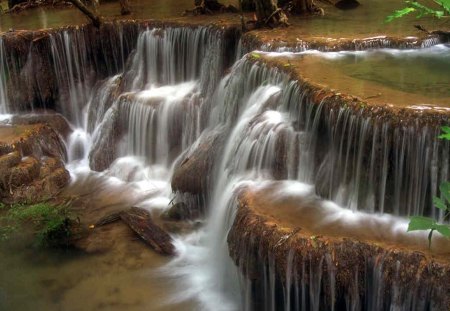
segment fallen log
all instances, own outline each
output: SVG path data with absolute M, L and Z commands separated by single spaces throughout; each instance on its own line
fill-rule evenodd
M 97 28 L 99 28 L 102 22 L 102 18 L 92 11 L 85 5 L 79 0 L 67 0 L 71 3 L 76 7 L 85 15 L 92 21 L 93 25 Z
M 150 214 L 146 211 L 137 207 L 133 207 L 128 210 L 124 211 L 120 214 L 120 217 L 124 223 L 128 225 L 131 229 L 153 249 L 160 254 L 165 255 L 175 255 L 175 249 L 172 243 L 172 239 L 168 233 L 167 233 L 153 222 Z
M 94 227 L 98 227 L 106 225 L 117 221 L 121 219 L 121 213 L 124 211 L 121 211 L 117 212 L 104 216 L 100 219 L 94 224 Z

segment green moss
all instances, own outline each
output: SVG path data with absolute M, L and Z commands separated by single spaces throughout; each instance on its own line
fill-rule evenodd
M 0 239 L 6 239 L 10 238 L 12 234 L 17 232 L 26 226 L 31 226 L 34 234 L 36 244 L 41 247 L 50 247 L 67 246 L 71 236 L 71 228 L 74 221 L 74 216 L 70 214 L 69 208 L 70 202 L 63 204 L 57 205 L 46 202 L 29 205 L 19 204 L 11 205 L 7 211 L 0 219 L 1 226 L 0 229 Z M 2 209 L 5 209 L 5 205 L 3 205 Z

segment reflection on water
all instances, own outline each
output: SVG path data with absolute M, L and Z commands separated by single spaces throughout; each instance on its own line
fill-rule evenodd
M 12 253 L 10 248 L 0 247 L 0 310 L 33 310 L 40 311 L 65 310 L 191 310 L 196 308 L 186 303 L 182 305 L 167 305 L 167 300 L 173 286 L 172 281 L 158 276 L 154 270 L 167 261 L 141 245 L 140 241 L 132 240 L 128 233 L 128 228 L 118 228 L 115 238 L 119 239 L 118 234 L 124 236 L 121 241 L 117 241 L 114 250 L 104 254 L 94 255 L 81 255 L 71 251 L 49 252 L 26 249 Z
M 360 37 L 383 34 L 403 36 L 412 35 L 423 35 L 413 28 L 415 17 L 411 15 L 387 24 L 383 22 L 386 16 L 390 15 L 393 11 L 404 7 L 404 0 L 382 1 L 378 0 L 365 0 L 356 10 L 338 10 L 324 1 L 319 4 L 325 11 L 325 17 L 301 17 L 291 16 L 289 21 L 295 27 L 283 28 L 259 32 L 272 38 L 281 39 L 295 42 L 298 36 L 303 37 L 319 36 L 336 38 L 345 37 Z M 72 24 L 81 24 L 87 21 L 83 15 L 73 8 L 38 8 L 29 10 L 13 15 L 2 15 L 0 19 L 0 32 L 12 29 L 31 29 L 52 28 Z M 132 14 L 125 17 L 120 17 L 120 7 L 118 1 L 102 3 L 99 8 L 100 14 L 106 18 L 115 19 L 125 18 L 132 19 L 157 19 L 180 18 L 182 12 L 193 7 L 194 0 L 131 0 Z M 424 16 L 420 21 L 425 28 L 434 29 L 442 28 L 442 21 Z M 232 4 L 238 7 L 239 0 L 221 0 L 225 4 Z M 181 20 L 193 22 L 198 21 L 203 17 L 190 17 Z M 212 16 L 210 20 L 211 22 L 226 18 L 222 15 L 220 17 Z M 238 18 L 234 22 L 239 23 Z
M 0 32 L 12 29 L 18 30 L 25 29 L 36 29 L 60 27 L 67 25 L 74 25 L 86 23 L 87 19 L 77 9 L 65 7 L 67 8 L 40 8 L 27 10 L 17 14 L 0 16 Z M 132 14 L 124 17 L 120 16 L 120 7 L 118 1 L 109 2 L 103 2 L 99 8 L 99 14 L 105 18 L 114 19 L 126 18 L 127 19 L 156 19 L 181 18 L 181 13 L 188 9 L 192 9 L 194 5 L 194 0 L 132 0 L 130 2 L 132 9 Z M 237 6 L 237 0 L 226 0 L 221 2 L 227 4 L 232 4 Z
M 356 96 L 370 104 L 387 104 L 397 107 L 433 107 L 440 110 L 446 110 L 450 108 L 450 77 L 448 73 L 450 68 L 450 45 L 440 44 L 428 48 L 407 50 L 389 49 L 379 49 L 363 51 L 321 52 L 311 50 L 298 53 L 261 53 L 266 57 L 294 69 L 303 77 L 313 82 L 336 90 L 345 94 Z
M 337 53 L 340 55 L 332 60 L 330 64 L 346 75 L 356 78 L 376 82 L 401 91 L 419 94 L 426 96 L 438 98 L 441 97 L 450 97 L 450 77 L 449 73 L 450 67 L 450 46 L 441 45 L 435 47 L 423 50 L 402 51 L 394 50 L 378 50 L 356 53 Z

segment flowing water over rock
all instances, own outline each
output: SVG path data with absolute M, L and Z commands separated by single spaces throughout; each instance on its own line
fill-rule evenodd
M 52 54 L 45 56 L 33 41 L 22 67 L 6 68 L 15 61 L 0 39 L 0 112 L 16 111 L 29 106 L 29 99 L 39 107 L 54 107 L 70 121 L 74 129 L 67 141 L 69 163 L 73 181 L 67 192 L 80 195 L 86 191 L 120 193 L 120 199 L 112 205 L 136 205 L 158 214 L 168 209 L 174 202 L 196 207 L 200 212 L 192 213 L 206 223 L 189 234 L 174 235 L 178 256 L 162 269 L 162 274 L 174 278 L 178 284 L 168 302 L 199 301 L 195 308 L 207 310 L 249 310 L 255 307 L 250 282 L 244 278 L 228 254 L 227 235 L 234 221 L 240 193 L 244 188 L 274 190 L 268 183 L 280 179 L 283 191 L 303 189 L 296 197 L 324 209 L 326 214 L 351 222 L 355 212 L 369 223 L 385 223 L 405 230 L 405 216 L 428 215 L 438 220 L 444 218 L 432 206 L 432 196 L 438 194 L 438 183 L 449 178 L 449 143 L 437 139 L 439 126 L 449 121 L 446 114 L 420 121 L 414 117 L 405 119 L 386 110 L 376 110 L 348 105 L 338 96 L 326 97 L 309 85 L 295 80 L 286 72 L 269 64 L 256 54 L 240 55 L 237 32 L 209 27 L 127 27 L 117 24 L 108 29 L 110 49 L 94 44 L 96 34 L 87 28 L 73 29 L 50 33 L 40 44 L 49 46 Z M 338 300 L 330 277 L 326 301 L 321 300 L 323 265 L 333 262 L 326 256 L 316 265 L 294 265 L 294 252 L 287 257 L 290 272 L 286 272 L 288 294 L 283 305 L 286 310 L 297 309 L 320 310 Z M 47 87 L 33 90 L 26 99 L 10 94 L 13 84 L 37 68 L 36 64 L 50 64 L 54 77 Z M 347 299 L 346 308 L 354 310 L 405 309 L 414 304 L 414 299 L 398 308 L 381 294 L 384 285 L 375 281 L 367 286 L 368 302 L 360 303 L 357 293 Z M 269 256 L 267 264 L 260 266 L 266 279 L 264 310 L 279 310 L 273 259 Z M 193 192 L 184 182 L 171 182 L 172 176 L 183 176 L 183 172 L 193 174 L 198 185 Z M 426 242 L 426 234 L 417 234 L 412 237 L 398 238 L 400 245 Z M 294 269 L 308 269 L 309 281 L 294 279 Z M 206 166 L 191 164 L 198 159 L 210 161 Z M 95 184 L 101 184 L 105 189 L 95 190 Z M 332 220 L 317 226 L 319 231 Z M 221 76 L 235 62 L 227 75 Z M 378 273 L 377 267 L 367 273 Z M 339 206 L 323 199 L 334 200 Z M 206 151 L 210 157 L 200 157 Z M 397 237 L 394 231 L 388 238 Z
M 8 76 L 7 75 L 7 70 L 6 66 L 7 66 L 4 54 L 5 54 L 2 37 L 1 39 L 0 37 L 0 73 L 2 77 L 0 81 L 0 114 L 5 114 L 6 112 L 7 103 L 8 95 L 7 97 L 6 80 L 4 77 Z

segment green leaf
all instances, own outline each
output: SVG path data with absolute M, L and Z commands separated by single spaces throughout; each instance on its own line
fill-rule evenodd
M 387 16 L 385 20 L 385 23 L 388 23 L 394 20 L 395 19 L 400 18 L 413 12 L 417 10 L 411 7 L 405 7 L 405 8 L 398 10 L 394 11 L 391 15 Z
M 442 182 L 439 188 L 441 193 L 441 197 L 442 195 L 446 201 L 450 203 L 450 182 Z
M 435 12 L 436 11 L 426 6 L 421 4 L 421 3 L 414 1 L 405 1 L 409 6 L 410 7 L 414 8 L 420 11 L 422 11 L 422 14 L 434 14 Z
M 434 229 L 444 236 L 450 238 L 450 227 L 448 225 L 436 224 Z
M 433 219 L 426 217 L 418 216 L 414 216 L 412 217 L 411 217 L 407 231 L 407 232 L 419 230 L 426 230 L 433 229 L 436 223 Z
M 442 134 L 438 136 L 438 138 L 448 140 L 450 140 L 450 127 L 448 126 L 444 126 L 442 127 L 441 128 L 442 132 L 443 132 Z
M 447 210 L 447 207 L 444 201 L 441 199 L 437 197 L 433 197 L 433 205 L 437 208 L 444 210 L 444 211 Z
M 444 11 L 435 11 L 434 14 L 437 18 L 441 18 L 444 17 Z
M 435 1 L 438 5 L 442 6 L 447 13 L 450 14 L 450 0 L 435 0 Z
M 251 53 L 251 55 L 252 57 L 257 59 L 261 58 L 261 55 L 256 53 Z

